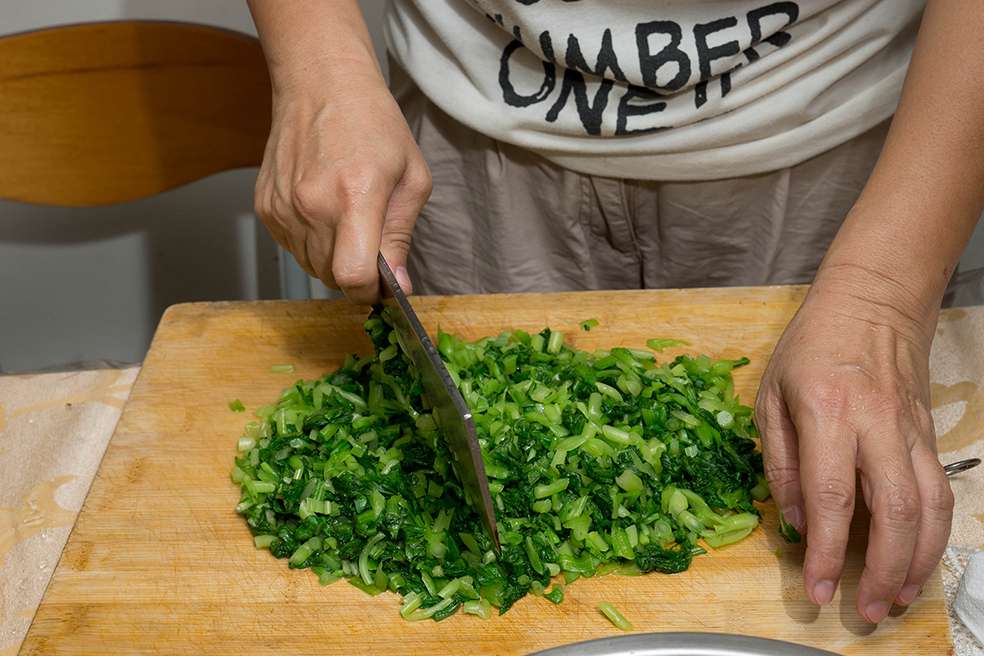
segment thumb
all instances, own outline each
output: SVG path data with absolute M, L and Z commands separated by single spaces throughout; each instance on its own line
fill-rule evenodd
M 418 216 L 429 198 L 431 191 L 431 176 L 426 164 L 421 160 L 410 163 L 392 194 L 386 212 L 381 237 L 380 250 L 387 262 L 393 270 L 398 281 L 406 293 L 412 293 L 412 284 L 407 271 L 407 260 L 410 247 L 412 232 Z
M 756 402 L 756 422 L 761 432 L 764 461 L 764 469 L 771 493 L 775 500 L 784 520 L 802 534 L 805 530 L 806 517 L 800 482 L 798 437 L 784 398 L 778 389 L 764 382 Z

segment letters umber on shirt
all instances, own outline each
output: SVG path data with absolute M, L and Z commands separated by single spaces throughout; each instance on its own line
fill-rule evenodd
M 925 0 L 808 0 L 773 2 L 738 0 L 392 0 L 386 19 L 386 36 L 392 54 L 429 99 L 457 120 L 490 137 L 530 149 L 570 169 L 596 175 L 653 180 L 704 180 L 743 176 L 792 166 L 849 140 L 890 117 L 897 105 Z

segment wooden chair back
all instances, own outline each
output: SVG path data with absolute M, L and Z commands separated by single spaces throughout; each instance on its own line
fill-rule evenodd
M 47 205 L 90 206 L 117 203 L 150 196 L 221 171 L 260 164 L 270 125 L 271 93 L 269 79 L 259 43 L 251 36 L 208 26 L 160 21 L 122 21 L 66 26 L 0 37 L 0 198 Z

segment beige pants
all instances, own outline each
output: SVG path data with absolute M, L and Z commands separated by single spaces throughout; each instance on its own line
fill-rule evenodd
M 796 166 L 763 175 L 707 182 L 671 183 L 606 178 L 569 171 L 523 149 L 490 139 L 460 124 L 433 105 L 396 66 L 392 66 L 392 86 L 433 174 L 434 190 L 415 227 L 409 267 L 417 293 L 440 294 L 782 284 L 810 282 L 826 250 L 870 174 L 887 134 L 887 122 L 839 147 Z

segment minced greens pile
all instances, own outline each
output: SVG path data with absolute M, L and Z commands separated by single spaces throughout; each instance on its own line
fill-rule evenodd
M 441 332 L 437 346 L 474 416 L 497 513 L 502 550 L 498 553 L 465 499 L 440 432 L 421 397 L 421 387 L 381 309 L 375 309 L 364 326 L 376 349 L 372 357 L 349 356 L 341 368 L 315 381 L 299 381 L 247 426 L 231 478 L 243 488 L 237 511 L 247 520 L 256 544 L 297 568 L 310 568 L 324 584 L 343 578 L 371 595 L 390 590 L 402 595 L 401 615 L 407 620 L 444 619 L 460 610 L 486 618 L 496 607 L 501 614 L 530 592 L 560 604 L 565 583 L 605 573 L 679 572 L 687 569 L 695 555 L 745 538 L 760 521 L 753 502 L 767 497 L 750 409 L 734 398 L 731 370 L 748 362 L 683 356 L 661 365 L 650 351 L 621 348 L 588 353 L 568 347 L 561 333 L 547 329 L 532 335 L 519 330 L 469 343 Z

